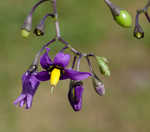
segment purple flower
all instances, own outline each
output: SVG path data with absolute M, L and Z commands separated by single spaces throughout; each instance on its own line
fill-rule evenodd
M 35 72 L 31 73 L 27 71 L 27 72 L 24 73 L 22 77 L 22 90 L 21 94 L 14 102 L 15 105 L 19 104 L 20 107 L 23 107 L 24 104 L 26 104 L 26 109 L 27 109 L 31 108 L 32 104 L 33 97 L 36 91 L 38 86 L 39 86 L 40 83 L 39 80 L 36 79 L 35 74 L 36 74 Z
M 52 86 L 56 86 L 56 84 L 57 84 L 59 80 L 71 79 L 72 80 L 82 80 L 87 78 L 92 75 L 90 74 L 92 73 L 85 72 L 81 72 L 70 69 L 65 68 L 68 66 L 70 60 L 70 56 L 69 54 L 65 54 L 62 52 L 57 53 L 53 61 L 51 59 L 48 55 L 48 53 L 50 49 L 48 48 L 46 48 L 46 52 L 42 55 L 40 59 L 40 63 L 42 67 L 44 70 L 38 73 L 37 72 L 36 78 L 41 81 L 45 81 L 50 80 L 50 82 Z
M 70 86 L 68 94 L 68 98 L 71 105 L 74 111 L 80 111 L 82 107 L 82 96 L 84 88 L 83 87 L 83 83 L 80 81 L 71 81 L 70 84 Z

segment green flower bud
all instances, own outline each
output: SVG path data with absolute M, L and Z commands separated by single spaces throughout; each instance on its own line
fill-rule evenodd
M 30 34 L 30 32 L 24 29 L 22 29 L 21 32 L 22 37 L 27 38 Z
M 128 28 L 132 26 L 132 18 L 129 13 L 125 10 L 118 8 L 117 6 L 110 2 L 110 0 L 104 0 L 107 5 L 109 8 L 115 20 L 120 26 Z
M 117 15 L 114 17 L 116 22 L 121 26 L 124 27 L 128 28 L 132 26 L 132 18 L 130 14 L 125 10 L 120 10 L 120 11 L 119 15 Z
M 21 35 L 25 38 L 27 38 L 29 36 L 32 26 L 32 15 L 28 15 L 24 22 L 24 23 L 21 28 Z
M 99 67 L 101 73 L 106 76 L 110 76 L 110 72 L 109 68 L 107 64 L 104 60 L 104 58 L 96 56 L 96 57 Z
M 140 39 L 144 38 L 144 32 L 142 28 L 139 24 L 137 24 L 134 29 L 134 33 L 133 34 L 135 38 Z

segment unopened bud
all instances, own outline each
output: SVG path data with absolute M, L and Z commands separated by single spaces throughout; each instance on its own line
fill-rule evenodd
M 36 36 L 43 36 L 44 34 L 44 24 L 40 23 L 42 24 L 40 24 L 35 28 L 34 33 Z
M 21 34 L 23 37 L 27 38 L 29 35 L 32 28 L 32 15 L 28 15 L 30 16 L 27 16 L 26 21 L 25 19 L 24 23 L 21 28 L 22 29 Z
M 21 36 L 25 38 L 27 38 L 30 34 L 30 32 L 24 29 L 22 29 L 21 32 Z
M 109 8 L 110 9 L 115 21 L 121 26 L 127 28 L 131 27 L 132 25 L 132 17 L 131 16 L 126 10 L 122 9 L 121 9 L 117 7 L 108 0 L 105 0 L 106 3 Z
M 115 19 L 116 21 L 120 26 L 128 28 L 132 26 L 132 18 L 130 14 L 125 10 L 120 10 L 120 14 L 117 16 L 115 16 Z
M 110 71 L 108 65 L 107 66 L 106 61 L 103 61 L 105 60 L 101 57 L 97 56 L 96 57 L 99 67 L 101 73 L 106 76 L 110 76 Z M 108 64 L 108 61 L 107 62 Z
M 98 95 L 103 96 L 105 94 L 105 90 L 103 82 L 95 75 L 94 74 L 92 78 L 93 86 L 95 90 Z
M 134 33 L 133 34 L 135 38 L 140 39 L 144 38 L 144 32 L 142 28 L 139 24 L 136 24 L 134 29 Z
M 82 99 L 83 89 L 83 85 L 82 87 L 83 83 L 80 81 L 70 81 L 69 91 L 68 94 L 68 98 L 71 105 L 74 111 L 80 111 L 82 107 Z

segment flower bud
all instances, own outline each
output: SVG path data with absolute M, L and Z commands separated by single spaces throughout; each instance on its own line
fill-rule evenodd
M 123 27 L 128 28 L 132 26 L 132 18 L 129 13 L 125 10 L 120 10 L 120 14 L 115 16 L 115 19 L 118 24 Z
M 70 81 L 70 85 L 68 94 L 68 98 L 71 105 L 74 111 L 80 111 L 82 107 L 82 101 L 83 87 L 83 83 L 80 81 Z
M 103 96 L 105 94 L 105 90 L 104 85 L 100 79 L 94 74 L 92 77 L 93 86 L 95 90 L 98 95 Z
M 121 9 L 117 7 L 108 0 L 105 0 L 105 2 L 109 8 L 113 16 L 115 21 L 121 26 L 127 28 L 131 27 L 132 25 L 132 17 L 131 16 L 126 10 L 122 9 Z
M 102 57 L 96 56 L 96 59 L 98 63 L 99 67 L 101 73 L 106 76 L 110 76 L 110 71 L 108 65 L 107 66 L 108 61 L 104 60 L 104 58 Z
M 25 21 L 24 22 L 23 26 L 21 28 L 22 30 L 21 35 L 26 38 L 28 37 L 32 28 L 32 15 L 28 15 Z
M 43 36 L 44 34 L 44 24 L 40 23 L 35 29 L 33 33 L 37 36 Z
M 30 34 L 30 32 L 24 29 L 22 29 L 21 32 L 22 37 L 27 38 Z
M 139 24 L 136 24 L 134 29 L 134 33 L 133 34 L 135 38 L 140 39 L 144 38 L 144 32 L 142 28 Z

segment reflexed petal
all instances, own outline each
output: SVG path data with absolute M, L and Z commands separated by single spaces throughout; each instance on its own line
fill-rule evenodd
M 34 76 L 39 80 L 42 81 L 46 81 L 50 79 L 50 76 L 48 72 L 47 71 L 43 71 L 38 73 Z
M 27 109 L 31 108 L 32 104 L 32 100 L 33 98 L 29 93 L 27 96 L 26 109 Z
M 90 75 L 91 77 L 91 73 L 87 72 L 80 72 L 70 69 L 65 69 L 64 74 L 63 74 L 61 79 L 63 80 L 66 79 L 70 78 L 72 80 L 83 80 L 89 77 Z
M 40 57 L 40 63 L 42 67 L 42 68 L 46 69 L 50 67 L 53 63 L 52 61 L 48 55 L 48 53 L 50 49 L 48 48 L 46 48 L 46 52 Z
M 25 101 L 23 100 L 21 101 L 20 102 L 19 107 L 21 107 L 22 108 L 25 103 Z
M 16 105 L 22 100 L 26 97 L 25 96 L 24 94 L 21 94 L 13 103 Z
M 62 52 L 58 52 L 60 53 L 57 53 L 54 59 L 54 64 L 64 67 L 66 67 L 69 63 L 70 59 L 70 55 L 69 54 L 65 54 Z

